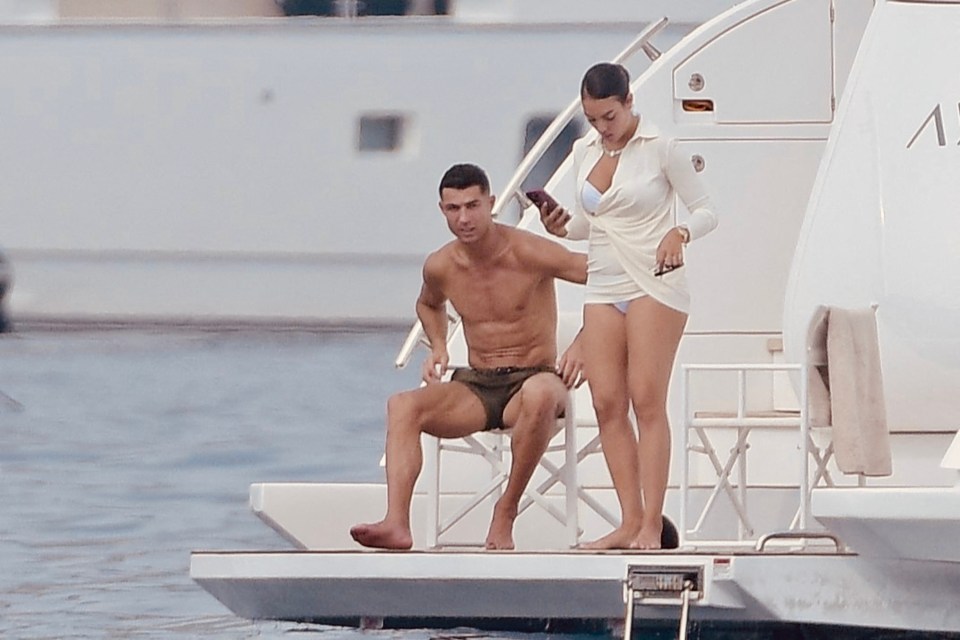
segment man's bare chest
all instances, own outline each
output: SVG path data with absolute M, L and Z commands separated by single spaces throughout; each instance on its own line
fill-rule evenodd
M 447 297 L 460 315 L 465 318 L 479 321 L 488 320 L 507 321 L 525 314 L 531 306 L 536 306 L 543 295 L 543 279 L 517 269 L 502 268 L 487 270 L 465 270 L 450 284 Z

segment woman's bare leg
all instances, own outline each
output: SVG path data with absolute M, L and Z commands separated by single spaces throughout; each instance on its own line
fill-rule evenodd
M 631 544 L 632 548 L 659 549 L 662 529 L 662 516 L 664 496 L 668 480 L 671 454 L 671 437 L 666 408 L 667 395 L 675 357 L 687 318 L 686 314 L 668 307 L 647 296 L 630 302 L 626 319 L 629 392 L 639 428 L 639 443 L 636 450 L 639 463 L 639 476 L 643 499 L 643 517 L 641 527 Z
M 593 542 L 584 544 L 582 548 L 595 549 L 629 548 L 639 534 L 643 521 L 643 512 L 637 451 L 637 438 L 628 416 L 629 399 L 627 381 L 627 349 L 625 316 L 612 305 L 587 303 L 584 307 L 584 326 L 583 341 L 584 367 L 598 421 L 603 452 L 620 505 L 622 516 L 621 525 L 609 534 Z

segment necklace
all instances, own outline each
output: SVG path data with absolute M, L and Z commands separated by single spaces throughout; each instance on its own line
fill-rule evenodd
M 622 154 L 627 145 L 625 145 L 619 149 L 614 150 L 610 150 L 603 146 L 601 141 L 601 148 L 604 154 L 608 157 L 613 158 L 617 157 Z M 639 126 L 640 122 L 640 116 L 636 114 L 636 123 L 633 127 L 633 132 L 631 135 L 631 139 L 634 134 Z

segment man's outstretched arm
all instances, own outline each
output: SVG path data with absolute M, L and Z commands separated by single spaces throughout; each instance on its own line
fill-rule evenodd
M 587 277 L 587 254 L 574 252 L 557 242 L 532 233 L 526 232 L 523 238 L 524 257 L 530 266 L 543 272 L 551 277 L 578 284 L 585 284 Z

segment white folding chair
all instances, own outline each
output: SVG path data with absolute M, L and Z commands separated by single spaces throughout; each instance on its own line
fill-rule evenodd
M 509 477 L 510 461 L 505 455 L 511 430 L 494 431 L 453 439 L 439 439 L 425 435 L 423 439 L 424 453 L 424 466 L 422 480 L 425 484 L 427 499 L 426 545 L 429 549 L 441 546 L 440 537 L 469 514 L 485 505 L 491 496 L 498 496 Z M 518 517 L 533 505 L 540 507 L 565 527 L 565 538 L 571 547 L 576 545 L 579 537 L 576 431 L 574 394 L 570 393 L 558 433 L 545 453 L 563 452 L 563 462 L 558 466 L 546 455 L 540 459 L 539 465 L 547 474 L 536 486 L 528 485 L 518 509 Z M 451 514 L 445 517 L 441 513 L 441 465 L 443 452 L 477 456 L 489 464 L 491 476 L 487 483 L 479 487 Z M 558 483 L 564 486 L 563 510 L 558 509 L 547 494 Z
M 738 543 L 755 536 L 747 504 L 747 454 L 751 432 L 758 429 L 799 429 L 798 449 L 801 453 L 799 487 L 799 506 L 790 523 L 790 529 L 806 530 L 810 522 L 810 496 L 814 488 L 836 486 L 829 466 L 836 454 L 833 439 L 820 447 L 814 437 L 814 430 L 832 428 L 827 349 L 828 307 L 819 307 L 812 316 L 807 333 L 803 364 L 685 364 L 681 389 L 684 411 L 682 432 L 682 444 L 684 451 L 681 479 L 681 506 L 680 527 L 681 545 L 688 543 L 688 536 L 697 536 L 721 494 L 727 496 L 738 518 Z M 795 411 L 747 411 L 747 373 L 752 372 L 773 372 L 790 371 L 799 376 L 799 409 Z M 691 373 L 705 371 L 728 372 L 737 374 L 737 404 L 734 413 L 694 411 L 691 396 Z M 706 455 L 716 476 L 705 504 L 691 527 L 689 508 L 690 453 Z M 736 429 L 736 441 L 725 460 L 721 460 L 709 433 L 711 429 Z M 699 545 L 727 544 L 732 541 L 695 540 Z M 697 435 L 698 444 L 690 443 L 691 432 Z M 858 484 L 865 484 L 864 474 L 858 474 Z
M 440 537 L 468 515 L 481 509 L 488 499 L 499 494 L 509 475 L 509 431 L 480 433 L 466 438 L 440 441 L 424 435 L 424 468 L 421 480 L 427 495 L 426 546 L 431 549 L 441 545 Z M 576 391 L 568 393 L 567 406 L 556 436 L 539 462 L 538 471 L 527 488 L 519 506 L 519 516 L 534 505 L 543 510 L 563 526 L 565 543 L 570 546 L 576 546 L 580 534 L 578 512 L 579 500 L 616 527 L 619 523 L 618 519 L 578 485 L 577 467 L 586 457 L 600 450 L 598 437 L 578 449 Z M 441 461 L 445 454 L 466 454 L 486 462 L 490 471 L 489 479 L 477 483 L 467 498 L 449 515 L 441 514 L 443 497 L 450 494 L 441 491 Z M 581 315 L 579 311 L 558 313 L 558 352 L 562 352 L 573 340 L 581 324 Z M 466 349 L 451 352 L 451 360 L 466 363 Z M 558 501 L 555 486 L 562 484 L 563 501 Z M 457 347 L 464 347 L 457 341 Z
M 692 541 L 688 539 L 700 533 L 722 493 L 727 497 L 737 517 L 738 531 L 737 542 L 743 542 L 754 537 L 754 528 L 748 507 L 747 468 L 750 435 L 757 429 L 779 429 L 798 430 L 804 457 L 813 441 L 805 427 L 806 419 L 805 411 L 748 411 L 748 373 L 769 375 L 781 371 L 804 371 L 803 366 L 794 364 L 684 364 L 681 391 L 684 410 L 681 440 L 683 451 L 681 474 L 681 506 L 679 531 L 681 547 Z M 696 372 L 707 372 L 735 374 L 737 379 L 737 393 L 736 410 L 732 412 L 693 411 L 691 393 L 691 375 Z M 716 474 L 707 498 L 692 526 L 689 502 L 690 486 L 690 453 L 705 455 Z M 736 439 L 725 459 L 721 459 L 709 432 L 716 429 L 736 431 Z M 735 541 L 696 539 L 698 545 L 725 545 Z M 801 485 L 801 512 L 805 512 L 809 489 Z M 698 444 L 690 443 L 691 432 L 697 436 Z

